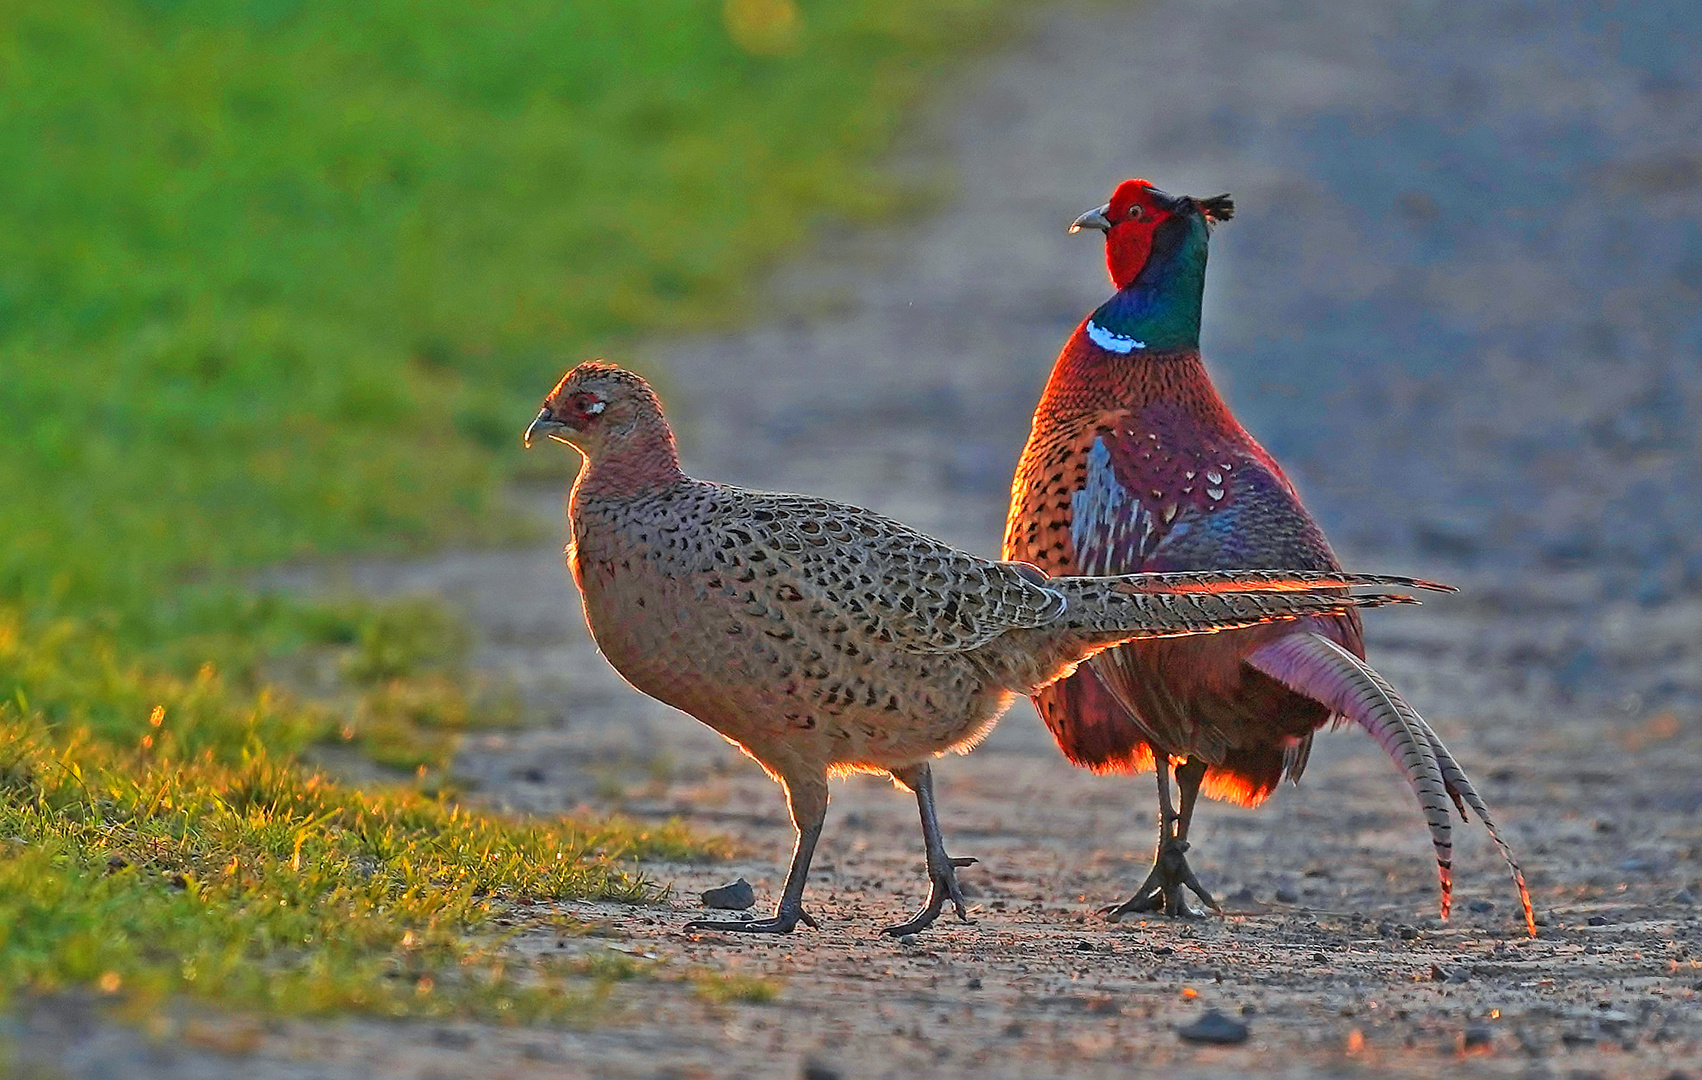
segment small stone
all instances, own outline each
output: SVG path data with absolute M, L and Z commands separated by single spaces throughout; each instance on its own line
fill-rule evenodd
M 1488 1046 L 1493 1042 L 1493 1033 L 1490 1027 L 1484 1024 L 1472 1024 L 1467 1027 L 1462 1035 L 1462 1047 L 1469 1050 L 1474 1048 Z
M 897 938 L 900 944 L 906 946 L 914 946 L 918 939 L 916 934 L 912 933 L 908 933 Z
M 1178 1036 L 1185 1042 L 1218 1045 L 1236 1045 L 1247 1041 L 1251 1032 L 1248 1025 L 1231 1019 L 1216 1010 L 1209 1010 L 1193 1023 L 1176 1029 Z
M 1469 903 L 1469 909 L 1475 913 L 1486 913 L 1494 911 L 1496 907 L 1495 902 L 1488 900 L 1477 900 Z
M 812 1059 L 804 1061 L 800 1075 L 800 1080 L 840 1080 L 841 1075 L 838 1071 L 819 1061 Z
M 967 981 L 966 988 L 970 990 L 980 990 L 983 986 L 982 979 L 978 976 L 972 976 Z
M 705 891 L 701 895 L 701 901 L 704 907 L 727 910 L 744 910 L 753 906 L 755 902 L 754 888 L 741 876 L 733 883 Z
M 1606 917 L 1599 915 L 1593 915 L 1588 918 L 1587 923 L 1591 926 L 1603 926 L 1608 925 L 1609 921 Z
M 1078 951 L 1094 951 L 1094 946 L 1091 942 L 1084 940 L 1077 940 L 1075 947 Z
M 1325 964 L 1329 961 L 1325 953 L 1319 952 L 1314 952 L 1312 955 L 1312 962 L 1318 964 Z
M 1291 889 L 1286 887 L 1279 887 L 1274 892 L 1274 897 L 1278 902 L 1287 903 L 1293 903 L 1297 902 L 1299 898 L 1297 893 Z
M 1022 1037 L 1025 1033 L 1025 1026 L 1019 1021 L 1010 1021 L 1003 1029 L 1003 1035 L 1007 1037 L 1016 1038 Z
M 1464 983 L 1469 981 L 1470 975 L 1463 967 L 1433 963 L 1430 972 L 1431 981 L 1450 983 Z
M 1672 896 L 1672 902 L 1687 906 L 1694 906 L 1697 902 L 1696 894 L 1689 888 L 1687 887 L 1680 890 Z

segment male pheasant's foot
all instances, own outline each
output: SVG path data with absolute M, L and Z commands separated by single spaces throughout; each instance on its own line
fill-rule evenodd
M 722 931 L 748 933 L 790 934 L 800 922 L 812 929 L 820 929 L 815 920 L 800 908 L 792 911 L 781 910 L 770 918 L 753 920 L 692 920 L 682 927 L 683 932 L 710 931 Z
M 932 925 L 942 912 L 948 899 L 952 904 L 960 921 L 969 922 L 966 903 L 955 875 L 955 869 L 974 865 L 978 860 L 972 857 L 960 858 L 949 858 L 937 865 L 929 862 L 930 892 L 927 902 L 919 912 L 907 921 L 883 928 L 883 933 L 896 937 L 916 933 Z
M 1101 909 L 1108 921 L 1116 922 L 1127 915 L 1141 913 L 1159 913 L 1169 916 L 1204 918 L 1204 913 L 1192 908 L 1187 901 L 1187 892 L 1191 891 L 1215 912 L 1222 914 L 1221 908 L 1199 881 L 1188 865 L 1185 854 L 1189 846 L 1187 842 L 1167 838 L 1162 842 L 1154 865 L 1147 878 L 1130 899 L 1121 904 Z

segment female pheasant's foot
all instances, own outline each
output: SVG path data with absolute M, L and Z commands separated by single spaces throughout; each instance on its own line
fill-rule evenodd
M 955 875 L 955 869 L 974 865 L 978 860 L 972 857 L 952 858 L 948 856 L 942 861 L 929 860 L 930 893 L 925 906 L 910 919 L 902 923 L 883 928 L 883 933 L 897 938 L 918 932 L 933 924 L 942 912 L 948 899 L 952 902 L 959 920 L 968 923 L 966 903 Z
M 1140 913 L 1161 913 L 1167 916 L 1203 918 L 1205 914 L 1189 906 L 1186 893 L 1191 890 L 1215 912 L 1222 914 L 1221 908 L 1195 876 L 1185 858 L 1189 843 L 1167 837 L 1161 844 L 1153 867 L 1147 878 L 1130 899 L 1121 904 L 1101 909 L 1108 921 L 1117 922 L 1126 915 Z
M 800 908 L 788 911 L 783 909 L 770 918 L 754 920 L 693 920 L 681 927 L 684 932 L 707 931 L 718 931 L 781 934 L 791 933 L 799 921 L 812 929 L 820 929 L 815 920 Z

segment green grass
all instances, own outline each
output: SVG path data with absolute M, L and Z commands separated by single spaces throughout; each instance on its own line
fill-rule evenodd
M 628 823 L 520 822 L 474 813 L 409 790 L 360 793 L 271 758 L 258 744 L 239 762 L 175 758 L 176 743 L 165 721 L 131 751 L 53 735 L 0 704 L 0 907 L 0 994 L 18 987 L 40 992 L 86 984 L 142 1007 L 170 992 L 282 1012 L 316 1014 L 359 1008 L 397 1016 L 457 1014 L 516 1020 L 559 1019 L 586 1011 L 599 972 L 558 974 L 518 964 L 502 948 L 492 919 L 521 905 L 590 898 L 644 902 L 658 890 L 633 869 L 637 858 L 699 856 L 705 849 L 675 828 L 647 829 Z
M 652 335 L 737 318 L 755 273 L 821 221 L 887 214 L 907 198 L 872 167 L 910 100 L 948 61 L 994 33 L 1005 0 L 649 0 L 529 0 L 477 5 L 435 0 L 69 0 L 0 6 L 0 806 L 0 994 L 88 985 L 137 1001 L 177 992 L 261 1007 L 553 1016 L 574 996 L 551 973 L 506 973 L 489 919 L 504 905 L 571 896 L 645 896 L 631 860 L 691 848 L 684 838 L 612 823 L 529 825 L 466 812 L 428 795 L 463 729 L 515 719 L 516 702 L 463 669 L 464 631 L 429 605 L 313 604 L 253 593 L 250 575 L 278 562 L 511 539 L 523 531 L 496 496 L 520 467 L 517 438 L 537 399 L 569 364 Z M 427 778 L 416 787 L 361 793 L 316 778 L 301 756 L 319 743 L 342 743 Z

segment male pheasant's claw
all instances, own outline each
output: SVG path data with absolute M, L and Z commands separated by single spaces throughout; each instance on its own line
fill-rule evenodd
M 1205 914 L 1192 908 L 1187 901 L 1186 891 L 1191 891 L 1213 911 L 1222 916 L 1221 907 L 1199 881 L 1185 860 L 1188 842 L 1166 839 L 1148 876 L 1127 901 L 1100 909 L 1100 914 L 1113 924 L 1129 914 L 1149 913 L 1188 918 L 1204 918 Z

